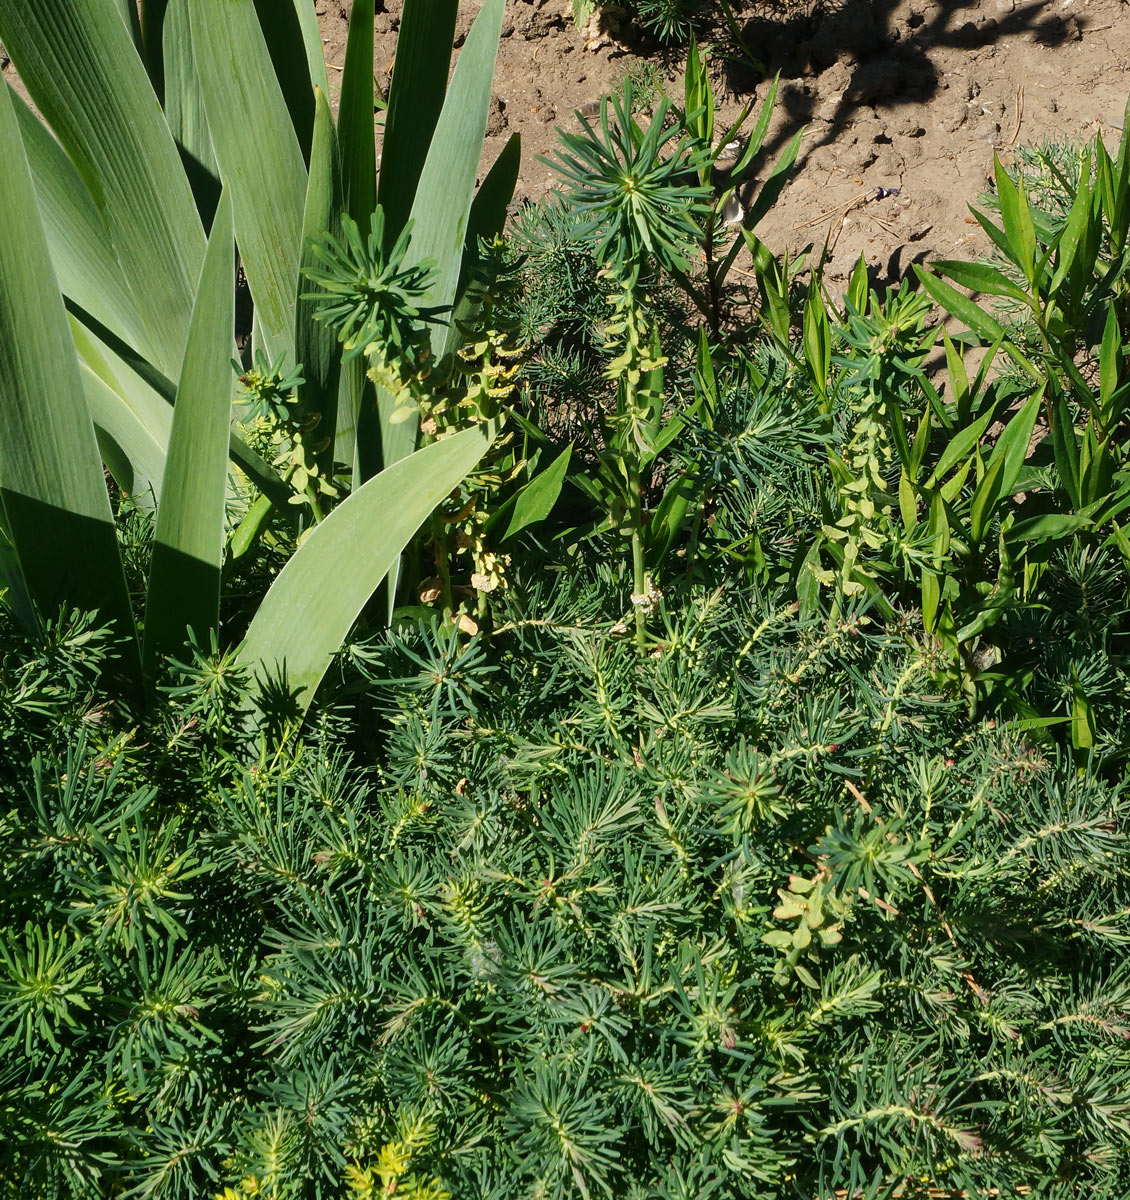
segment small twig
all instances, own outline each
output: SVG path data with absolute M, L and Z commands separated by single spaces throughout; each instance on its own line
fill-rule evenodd
M 337 71 L 343 71 L 345 67 L 332 63 L 327 63 L 327 68 Z
M 1018 84 L 1016 88 L 1015 103 L 1016 110 L 1015 127 L 1009 140 L 1009 144 L 1015 144 L 1021 128 L 1023 113 L 1024 90 L 1022 85 Z
M 856 206 L 864 202 L 868 193 L 864 193 L 842 206 L 837 206 L 793 227 L 797 229 L 804 229 L 818 224 L 838 214 L 841 219 Z

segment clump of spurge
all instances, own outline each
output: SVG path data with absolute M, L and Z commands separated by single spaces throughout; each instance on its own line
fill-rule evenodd
M 586 221 L 610 285 L 611 319 L 605 328 L 606 377 L 616 385 L 616 410 L 605 418 L 602 477 L 614 499 L 613 519 L 619 518 L 632 547 L 634 608 L 638 643 L 644 646 L 647 614 L 655 606 L 657 593 L 644 568 L 643 472 L 656 452 L 656 439 L 662 424 L 662 369 L 666 362 L 648 300 L 649 289 L 663 273 L 685 280 L 703 238 L 700 220 L 709 210 L 710 189 L 698 182 L 709 163 L 709 150 L 693 143 L 679 122 L 665 129 L 670 101 L 662 97 L 646 129 L 632 117 L 633 91 L 628 80 L 621 95 L 602 101 L 599 128 L 582 118 L 583 134 L 559 132 L 562 148 L 557 158 L 544 160 L 566 181 L 566 200 Z
M 364 239 L 356 222 L 343 216 L 341 241 L 326 232 L 310 244 L 319 264 L 306 269 L 307 277 L 321 289 L 310 296 L 321 303 L 317 318 L 336 327 L 343 349 L 343 362 L 364 353 L 370 378 L 395 398 L 400 419 L 407 419 L 423 406 L 434 363 L 428 325 L 437 323 L 445 308 L 425 304 L 434 278 L 433 264 L 427 259 L 415 264 L 405 264 L 412 226 L 409 221 L 389 251 L 385 249 L 385 217 L 379 206 L 373 214 L 369 236 Z

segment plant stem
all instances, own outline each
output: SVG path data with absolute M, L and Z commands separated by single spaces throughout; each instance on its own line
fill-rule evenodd
M 453 615 L 453 601 L 447 543 L 447 532 L 442 513 L 438 510 L 432 515 L 433 549 L 437 575 L 440 585 L 445 626 L 451 622 Z
M 640 527 L 641 521 L 637 493 L 633 497 L 632 530 L 631 539 L 633 563 L 633 605 L 635 612 L 636 640 L 638 649 L 642 652 L 646 644 L 646 599 L 648 591 L 645 569 L 643 541 Z

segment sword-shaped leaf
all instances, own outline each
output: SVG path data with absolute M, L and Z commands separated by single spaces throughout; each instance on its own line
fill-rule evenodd
M 324 475 L 332 474 L 338 396 L 341 376 L 341 351 L 333 325 L 315 320 L 318 304 L 315 299 L 302 299 L 310 290 L 308 281 L 300 275 L 297 284 L 296 359 L 302 364 L 304 382 L 298 389 L 299 402 L 304 413 L 317 413 L 319 418 L 315 433 L 316 443 L 326 442 L 325 448 L 317 452 L 318 463 Z M 328 101 L 320 89 L 316 94 L 317 103 L 305 210 L 302 267 L 313 266 L 317 259 L 310 249 L 310 239 L 327 232 L 340 237 L 343 203 L 340 164 L 336 133 Z
M 0 211 L 5 215 L 0 225 L 0 502 L 23 584 L 41 619 L 53 619 L 61 606 L 101 610 L 125 641 L 123 670 L 136 677 L 136 643 L 130 605 L 98 448 L 83 389 L 78 362 L 51 262 L 29 168 L 8 88 L 0 88 Z
M 218 627 L 228 452 L 234 379 L 229 355 L 235 316 L 235 260 L 233 220 L 230 197 L 221 197 L 204 263 L 173 415 L 147 595 L 143 656 L 146 676 L 153 678 L 159 654 L 183 646 L 187 627 L 199 637 Z
M 191 32 L 213 144 L 222 179 L 234 205 L 236 239 L 255 305 L 256 326 L 266 353 L 276 364 L 284 357 L 294 366 L 295 307 L 308 173 L 257 15 L 255 0 L 190 0 Z
M 342 178 L 346 210 L 359 226 L 363 237 L 367 237 L 376 202 L 375 120 L 374 116 L 375 88 L 373 71 L 375 0 L 355 0 L 350 20 L 339 107 L 338 134 L 342 163 Z
M 206 241 L 181 160 L 132 37 L 115 0 L 35 0 L 0 0 L 0 36 L 33 100 L 80 173 L 106 223 L 125 279 L 132 291 L 158 367 L 172 378 L 179 371 Z
M 487 425 L 470 428 L 431 445 L 388 468 L 362 486 L 313 529 L 277 577 L 252 620 L 242 657 L 261 677 L 276 678 L 281 670 L 301 710 L 306 710 L 333 657 L 362 610 L 414 534 L 438 504 L 473 469 L 495 437 L 496 427 Z

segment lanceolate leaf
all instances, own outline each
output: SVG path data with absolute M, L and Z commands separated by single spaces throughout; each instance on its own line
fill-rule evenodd
M 131 613 L 101 462 L 64 309 L 53 272 L 28 165 L 7 87 L 0 90 L 0 211 L 0 435 L 0 501 L 27 592 L 42 618 L 53 618 L 61 605 L 100 610 L 126 640 L 124 665 L 128 674 L 136 647 Z
M 79 355 L 90 414 L 96 426 L 111 436 L 129 459 L 134 477 L 134 491 L 151 488 L 155 499 L 159 499 L 172 417 L 172 401 L 176 390 L 171 388 L 167 395 L 157 390 L 109 345 L 73 314 L 70 320 L 71 334 Z
M 310 290 L 301 274 L 298 280 L 296 355 L 305 381 L 297 393 L 304 413 L 318 413 L 319 421 L 314 433 L 315 442 L 327 444 L 317 455 L 324 474 L 332 473 L 336 418 L 341 370 L 340 348 L 334 328 L 325 322 L 316 321 L 317 300 L 301 298 Z M 342 190 L 336 133 L 327 97 L 319 90 L 316 94 L 316 116 L 304 217 L 303 268 L 317 262 L 310 249 L 310 239 L 327 231 L 337 237 L 341 230 Z
M 989 343 L 1004 339 L 1005 332 L 998 322 L 974 302 L 944 281 L 915 264 L 915 272 L 927 294 L 936 302 L 964 322 L 972 330 Z
M 429 260 L 435 264 L 435 277 L 427 302 L 444 307 L 453 304 L 458 283 L 463 249 L 490 104 L 492 82 L 505 0 L 485 0 L 462 49 L 432 139 L 411 212 L 412 232 L 406 259 L 411 263 Z M 443 347 L 447 326 L 437 322 L 432 331 L 433 349 Z
M 313 88 L 320 87 L 324 93 L 328 91 L 324 56 L 313 3 L 309 0 L 253 0 L 260 29 L 304 159 L 308 161 L 313 132 L 314 110 Z
M 434 130 L 442 108 L 447 84 L 459 0 L 405 0 L 397 42 L 395 66 L 384 130 L 378 198 L 386 217 L 386 237 L 389 247 L 396 241 L 409 217 Z
M 435 265 L 435 277 L 426 303 L 441 306 L 453 306 L 461 268 L 462 254 L 488 113 L 504 0 L 485 0 L 461 51 L 431 141 L 411 212 L 412 234 L 407 255 L 409 264 L 429 260 Z M 416 442 L 416 421 L 391 422 L 389 404 L 380 404 L 382 453 L 385 467 L 409 454 Z M 449 322 L 438 322 L 432 326 L 432 347 L 441 354 L 448 336 Z M 381 203 L 386 193 L 387 157 L 382 157 Z
M 11 94 L 38 198 L 40 215 L 62 294 L 141 352 L 151 354 L 147 333 L 134 297 L 119 265 L 108 229 L 91 195 L 61 146 L 16 93 Z
M 376 203 L 375 123 L 374 118 L 375 87 L 373 71 L 375 0 L 356 0 L 351 13 L 340 97 L 338 135 L 342 164 L 342 181 L 346 210 L 359 226 L 363 237 L 367 237 Z
M 221 198 L 203 268 L 175 405 L 149 581 L 144 636 L 144 663 L 147 676 L 152 677 L 159 653 L 183 645 L 187 626 L 200 636 L 218 627 L 228 449 L 234 379 L 230 361 L 230 346 L 234 328 L 235 282 L 234 232 L 230 198 Z
M 191 37 L 189 18 L 189 0 L 169 0 L 162 28 L 162 42 L 165 116 L 178 148 L 203 220 L 210 225 L 221 190 L 219 169 L 215 159 Z
M 252 621 L 242 656 L 261 676 L 274 677 L 280 670 L 303 710 L 308 706 L 320 681 L 359 613 L 397 560 L 404 547 L 440 501 L 474 468 L 497 432 L 490 426 L 476 426 L 433 444 L 390 467 L 357 490 L 310 533 L 276 579 Z
M 934 269 L 974 292 L 1003 296 L 1031 306 L 1032 302 L 1027 293 L 1011 281 L 998 269 L 986 264 L 946 260 L 938 260 L 931 263 Z
M 81 174 L 107 224 L 125 278 L 135 297 L 138 314 L 146 326 L 157 366 L 172 378 L 180 368 L 196 285 L 205 247 L 204 234 L 181 161 L 132 38 L 113 0 L 35 0 L 0 0 L 0 36 L 34 101 Z
M 503 540 L 509 539 L 523 529 L 548 517 L 562 490 L 572 451 L 571 444 L 543 471 L 536 476 L 518 493 L 511 518 L 503 535 Z
M 306 166 L 257 17 L 255 0 L 190 0 L 191 30 L 208 118 L 221 176 L 234 204 L 236 236 L 255 306 L 256 322 L 269 358 L 294 363 L 295 306 L 307 181 Z
M 459 336 L 458 327 L 468 310 L 467 299 L 464 292 L 478 258 L 479 243 L 481 239 L 492 239 L 503 232 L 519 171 L 521 155 L 520 135 L 514 133 L 498 156 L 475 194 L 470 210 L 457 291 L 458 300 L 442 351 L 444 357 L 455 349 Z

